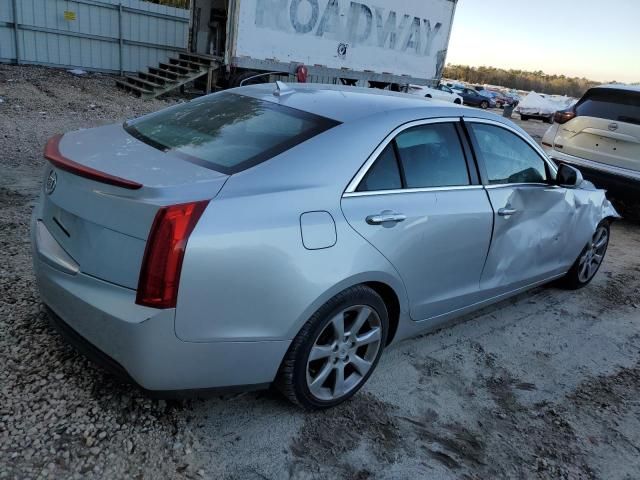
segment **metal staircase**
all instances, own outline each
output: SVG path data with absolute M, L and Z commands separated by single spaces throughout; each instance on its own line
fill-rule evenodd
M 144 99 L 149 99 L 157 97 L 195 80 L 208 75 L 219 67 L 221 59 L 214 57 L 188 53 L 180 53 L 177 58 L 172 57 L 165 63 L 159 63 L 158 67 L 149 67 L 147 72 L 138 71 L 136 76 L 128 75 L 116 80 L 116 86 Z

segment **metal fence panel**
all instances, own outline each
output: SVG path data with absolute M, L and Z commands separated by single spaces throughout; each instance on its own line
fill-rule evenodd
M 136 71 L 165 60 L 171 55 L 186 49 L 188 32 L 189 11 L 138 0 L 0 0 L 0 62 L 16 62 L 80 68 L 103 71 Z M 14 3 L 17 7 L 17 16 L 13 11 Z M 16 38 L 18 48 L 16 53 Z

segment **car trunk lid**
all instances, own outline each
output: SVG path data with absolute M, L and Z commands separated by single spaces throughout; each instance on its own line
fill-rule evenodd
M 119 124 L 65 134 L 59 141 L 58 154 L 70 164 L 64 165 L 52 160 L 46 171 L 41 218 L 47 229 L 68 255 L 78 263 L 81 272 L 132 289 L 136 288 L 147 239 L 155 216 L 160 207 L 197 200 L 207 200 L 215 197 L 229 176 L 207 168 L 184 161 L 170 153 L 165 153 L 133 138 Z M 87 169 L 93 176 L 87 176 Z
M 559 127 L 554 146 L 564 153 L 586 159 L 636 171 L 640 171 L 640 126 L 628 123 L 593 117 L 580 116 Z

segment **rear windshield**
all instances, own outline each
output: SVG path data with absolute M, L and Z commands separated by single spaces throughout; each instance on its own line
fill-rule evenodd
M 284 106 L 242 95 L 223 92 L 204 97 L 127 122 L 124 126 L 127 132 L 144 142 L 158 149 L 174 153 L 191 162 L 228 174 L 236 173 L 275 156 L 338 124 L 338 122 Z
M 601 89 L 593 89 L 588 91 L 576 106 L 576 113 L 580 116 L 586 116 L 636 124 L 640 125 L 640 92 L 634 92 L 621 90 Z

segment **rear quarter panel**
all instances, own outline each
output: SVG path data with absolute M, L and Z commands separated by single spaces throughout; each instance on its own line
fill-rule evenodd
M 264 195 L 213 200 L 191 237 L 184 262 L 176 315 L 176 335 L 184 341 L 273 340 L 291 339 L 318 307 L 341 290 L 364 281 L 380 281 L 391 285 L 398 292 L 404 291 L 392 266 L 348 225 L 336 205 L 328 210 L 336 220 L 337 243 L 332 247 L 314 250 L 305 249 L 302 241 L 299 220 L 300 212 L 318 210 L 313 198 L 319 191 L 265 193 Z
M 394 267 L 374 248 L 352 229 L 345 219 L 340 207 L 342 193 L 353 176 L 378 144 L 400 119 L 378 119 L 378 121 L 358 121 L 336 127 L 262 164 L 232 176 L 218 196 L 210 203 L 191 236 L 184 260 L 176 314 L 176 335 L 186 341 L 275 340 L 292 339 L 315 310 L 334 295 L 350 286 L 367 281 L 379 281 L 391 286 L 398 296 L 402 311 L 407 311 L 406 293 Z M 329 248 L 309 250 L 304 247 L 300 227 L 300 214 L 326 210 L 335 221 L 337 243 Z

